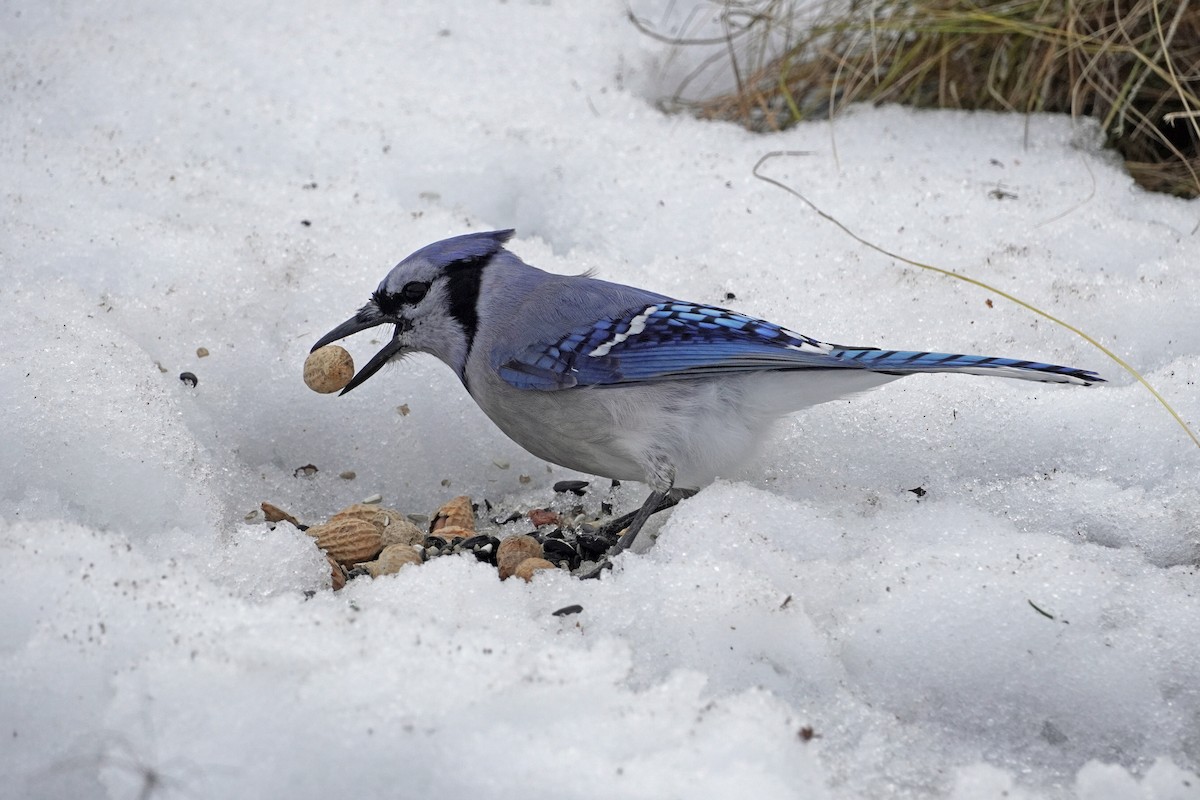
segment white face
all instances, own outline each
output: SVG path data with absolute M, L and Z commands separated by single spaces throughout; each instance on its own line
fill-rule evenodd
M 435 355 L 453 368 L 458 368 L 460 354 L 464 359 L 468 339 L 474 330 L 467 331 L 464 321 L 456 314 L 453 277 L 444 273 L 436 274 L 429 280 L 413 277 L 414 270 L 406 270 L 401 275 L 395 269 L 384 282 L 385 294 L 380 297 L 378 291 L 374 300 L 385 314 L 397 320 L 396 339 L 403 343 L 405 351 L 425 352 Z M 398 288 L 391 289 L 393 276 L 397 278 Z M 472 298 L 471 318 L 474 311 Z
M 313 346 L 313 350 L 350 335 L 384 324 L 396 325 L 392 339 L 359 372 L 341 392 L 349 391 L 366 380 L 390 361 L 412 352 L 429 352 L 444 361 L 463 379 L 466 360 L 478 328 L 477 305 L 483 273 L 491 260 L 503 251 L 503 245 L 512 236 L 512 229 L 462 235 L 430 244 L 412 254 L 394 267 L 372 295 L 372 299 L 351 318 L 324 336 Z

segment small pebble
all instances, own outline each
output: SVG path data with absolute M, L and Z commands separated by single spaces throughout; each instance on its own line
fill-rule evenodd
M 375 493 L 366 498 L 361 501 L 364 504 L 378 504 L 382 502 L 382 495 L 378 493 Z
M 562 480 L 557 482 L 553 486 L 553 492 L 560 493 L 571 492 L 578 496 L 584 495 L 586 487 L 589 485 L 589 481 L 577 480 Z
M 586 560 L 594 560 L 604 556 L 612 546 L 613 542 L 605 537 L 593 535 L 585 533 L 581 533 L 577 536 L 576 545 L 581 555 Z
M 552 612 L 552 615 L 558 617 L 567 616 L 577 614 L 582 612 L 583 608 L 580 604 L 573 604 L 564 607 Z
M 480 561 L 494 563 L 496 550 L 500 541 L 494 537 L 484 534 L 480 534 L 456 542 L 456 551 L 462 553 L 471 553 Z
M 196 352 L 197 358 L 204 358 L 209 356 L 210 354 L 209 350 L 205 347 L 202 346 L 197 348 Z
M 182 382 L 191 387 L 194 387 L 198 385 L 198 379 L 196 375 L 190 372 L 184 372 L 180 374 L 179 378 Z
M 559 539 L 547 538 L 542 542 L 545 559 L 558 566 L 564 565 L 569 569 L 574 570 L 581 564 L 582 560 L 576 548 L 568 542 Z
M 356 472 L 352 470 L 346 470 L 339 473 L 339 478 L 346 480 L 354 480 L 356 477 Z

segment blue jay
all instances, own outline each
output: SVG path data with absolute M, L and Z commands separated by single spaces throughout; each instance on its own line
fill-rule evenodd
M 679 301 L 657 293 L 592 278 L 551 274 L 525 263 L 504 247 L 513 230 L 467 234 L 430 244 L 397 263 L 357 314 L 319 339 L 312 350 L 384 323 L 395 326 L 391 339 L 347 384 L 341 394 L 356 388 L 390 362 L 415 352 L 431 353 L 449 366 L 481 409 L 509 437 L 539 458 L 585 473 L 647 483 L 651 492 L 609 554 L 628 548 L 649 516 L 733 469 L 748 456 L 776 419 L 804 408 L 863 391 L 914 373 L 953 372 L 1082 385 L 1104 382 L 1094 371 L 1016 359 L 845 346 L 826 343 L 762 320 L 706 304 Z

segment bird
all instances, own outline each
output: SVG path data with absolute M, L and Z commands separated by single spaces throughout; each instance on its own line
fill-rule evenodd
M 831 344 L 732 310 L 581 275 L 552 274 L 528 264 L 505 247 L 514 233 L 513 229 L 463 234 L 422 247 L 395 265 L 356 314 L 317 340 L 312 350 L 381 325 L 394 325 L 392 337 L 348 382 L 340 394 L 354 390 L 388 364 L 415 353 L 433 354 L 453 370 L 470 396 L 503 433 L 537 457 L 575 471 L 647 484 L 651 493 L 636 511 L 620 519 L 625 531 L 614 538 L 603 565 L 631 545 L 649 517 L 735 469 L 751 455 L 778 419 L 814 405 L 859 393 L 912 374 L 951 372 L 1085 386 L 1105 382 L 1096 372 L 1028 360 Z

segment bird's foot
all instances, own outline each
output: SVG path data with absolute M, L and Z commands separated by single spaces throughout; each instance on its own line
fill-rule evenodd
M 580 579 L 597 579 L 604 571 L 612 569 L 612 559 L 631 546 L 643 526 L 653 514 L 673 507 L 681 500 L 694 494 L 694 490 L 674 489 L 652 491 L 638 510 L 610 520 L 591 535 L 597 539 L 608 543 L 608 549 L 592 568 L 579 574 Z

